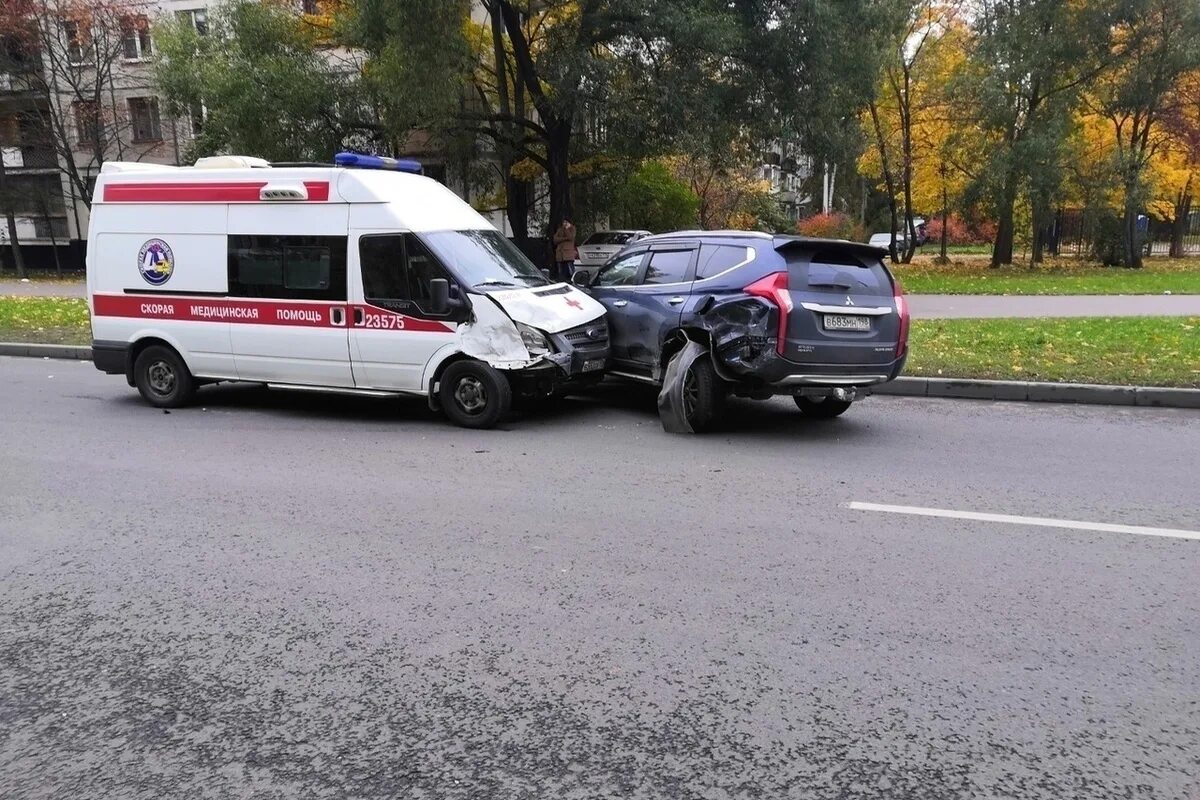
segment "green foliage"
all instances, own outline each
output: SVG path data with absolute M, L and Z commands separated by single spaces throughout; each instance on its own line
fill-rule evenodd
M 306 22 L 288 8 L 271 4 L 230 2 L 209 12 L 209 35 L 199 37 L 188 24 L 164 22 L 154 33 L 160 56 L 156 61 L 156 73 L 171 112 L 179 117 L 205 108 L 203 128 L 194 144 L 194 155 L 237 153 L 284 161 L 307 160 L 327 161 L 341 147 L 368 139 L 377 127 L 355 64 L 319 47 L 326 32 Z
M 393 151 L 401 151 L 409 134 L 417 129 L 443 133 L 455 115 L 462 111 L 464 96 L 469 102 L 475 99 L 467 92 L 479 53 L 473 53 L 465 33 L 471 5 L 469 0 L 353 0 L 344 4 L 344 13 L 337 18 L 335 32 L 340 42 L 368 54 L 367 66 L 363 74 L 364 85 L 378 110 L 387 138 L 394 142 Z
M 696 227 L 699 199 L 686 184 L 674 177 L 666 166 L 656 161 L 649 161 L 641 165 L 637 170 L 620 182 L 613 193 L 611 214 L 614 227 L 641 229 L 662 232 Z

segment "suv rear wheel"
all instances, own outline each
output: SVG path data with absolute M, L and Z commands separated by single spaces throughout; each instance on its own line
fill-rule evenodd
M 808 398 L 797 395 L 792 398 L 800 410 L 806 416 L 818 419 L 831 419 L 840 415 L 850 408 L 851 401 L 838 400 L 832 397 L 819 398 Z
M 462 427 L 481 429 L 494 427 L 509 411 L 512 403 L 512 391 L 507 379 L 491 366 L 477 361 L 459 361 L 450 365 L 440 378 L 439 393 L 440 404 L 451 421 Z

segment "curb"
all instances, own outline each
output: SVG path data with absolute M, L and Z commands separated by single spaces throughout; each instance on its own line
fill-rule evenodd
M 890 382 L 871 387 L 869 393 L 878 395 L 1024 402 L 1039 402 L 1200 409 L 1200 389 L 1065 383 L 908 377 L 900 377 Z M 86 346 L 51 345 L 28 343 L 0 343 L 0 356 L 21 356 L 88 361 L 92 359 L 91 348 Z
M 1040 402 L 1183 408 L 1200 409 L 1200 390 L 1164 387 L 1126 386 L 1066 383 L 902 377 L 888 383 L 872 387 L 870 393 L 884 395 L 943 398 L 977 399 L 999 401 Z
M 34 357 L 77 360 L 90 361 L 92 357 L 91 347 L 85 346 L 53 345 L 29 343 L 0 343 L 0 355 L 7 356 Z

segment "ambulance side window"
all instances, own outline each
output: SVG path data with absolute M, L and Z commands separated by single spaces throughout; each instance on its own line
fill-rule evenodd
M 228 264 L 229 292 L 230 296 L 346 301 L 346 265 L 347 237 L 331 236 L 285 236 L 229 235 L 228 240 Z
M 358 242 L 365 299 L 378 306 L 408 313 L 414 309 L 425 312 L 432 297 L 430 283 L 433 278 L 450 278 L 439 263 L 420 240 L 413 234 L 365 235 Z

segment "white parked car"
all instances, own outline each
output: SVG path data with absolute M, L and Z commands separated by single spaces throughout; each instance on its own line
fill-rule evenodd
M 651 231 L 641 230 L 610 230 L 593 232 L 578 248 L 578 257 L 575 263 L 576 272 L 582 271 L 594 274 L 606 263 L 626 246 L 650 235 Z

